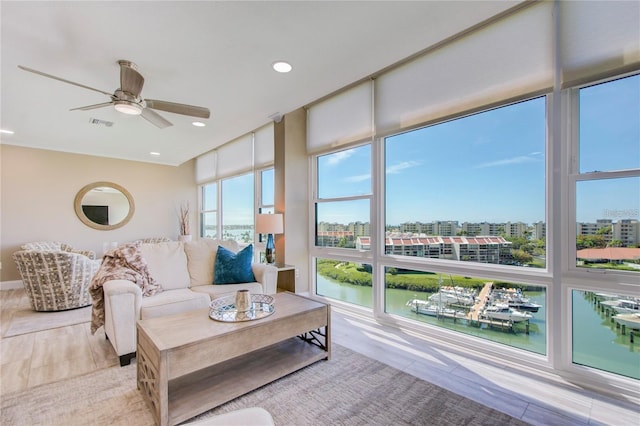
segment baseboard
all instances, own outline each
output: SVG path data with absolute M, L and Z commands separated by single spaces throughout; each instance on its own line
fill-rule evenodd
M 12 281 L 4 281 L 0 282 L 0 291 L 15 289 L 21 289 L 23 288 L 23 284 L 21 280 L 14 280 Z

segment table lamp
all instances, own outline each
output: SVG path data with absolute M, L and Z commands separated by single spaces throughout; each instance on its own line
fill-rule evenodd
M 267 234 L 267 240 L 265 248 L 265 259 L 267 263 L 271 264 L 275 263 L 275 247 L 273 234 L 283 234 L 283 214 L 258 214 L 256 218 L 256 232 L 260 234 Z

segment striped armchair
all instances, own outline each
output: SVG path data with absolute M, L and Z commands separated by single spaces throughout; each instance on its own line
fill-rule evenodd
M 92 300 L 88 290 L 92 279 L 100 266 L 101 260 L 95 260 L 95 252 L 76 250 L 65 244 L 54 243 L 50 246 L 40 243 L 31 243 L 24 246 L 29 248 L 13 253 L 13 258 L 21 276 L 26 293 L 30 300 L 32 308 L 37 311 L 58 311 L 87 306 L 91 304 Z

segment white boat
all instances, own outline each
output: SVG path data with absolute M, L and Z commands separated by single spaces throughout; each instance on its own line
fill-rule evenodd
M 619 299 L 613 300 L 602 301 L 601 304 L 612 308 L 619 314 L 625 314 L 640 313 L 640 302 L 636 299 Z
M 475 302 L 475 298 L 473 294 L 468 292 L 462 291 L 455 289 L 445 288 L 441 288 L 439 292 L 435 293 L 429 297 L 429 301 L 433 303 L 442 304 L 454 304 L 466 306 L 472 306 Z
M 490 298 L 494 304 L 505 304 L 514 309 L 521 311 L 534 312 L 532 313 L 538 312 L 541 307 L 539 304 L 532 302 L 529 298 L 525 297 L 523 292 L 519 289 L 513 289 L 501 289 L 492 291 Z
M 529 320 L 533 316 L 527 312 L 523 312 L 516 310 L 512 308 L 507 305 L 501 304 L 497 304 L 495 305 L 490 305 L 486 307 L 483 313 L 485 317 L 494 320 L 510 321 L 515 322 L 520 322 Z
M 507 303 L 508 306 L 519 311 L 533 312 L 534 313 L 538 312 L 541 306 L 541 305 L 529 301 L 523 300 L 509 300 Z
M 631 313 L 627 314 L 618 314 L 613 317 L 615 321 L 622 325 L 626 326 L 628 328 L 636 329 L 640 329 L 640 313 Z
M 406 306 L 410 307 L 413 312 L 430 316 L 443 316 L 461 318 L 465 318 L 467 314 L 463 311 L 456 310 L 448 307 L 427 301 L 423 300 L 415 299 L 407 301 Z

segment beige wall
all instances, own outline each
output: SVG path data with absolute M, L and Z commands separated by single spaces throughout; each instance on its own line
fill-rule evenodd
M 0 272 L 0 281 L 12 281 L 20 278 L 11 256 L 24 243 L 34 241 L 61 241 L 82 249 L 90 249 L 101 255 L 104 242 L 126 242 L 140 238 L 162 236 L 176 239 L 179 231 L 177 213 L 181 202 L 189 200 L 191 208 L 191 223 L 192 233 L 197 234 L 197 187 L 194 180 L 194 160 L 177 167 L 19 147 L 8 145 L 0 145 L 0 244 L 2 268 Z M 77 217 L 74 210 L 74 197 L 83 186 L 96 181 L 108 181 L 121 185 L 132 194 L 135 204 L 135 213 L 129 223 L 121 228 L 109 231 L 95 230 L 83 224 Z
M 276 238 L 276 253 L 282 253 L 284 247 L 284 262 L 296 266 L 296 292 L 305 292 L 309 291 L 309 190 L 308 176 L 309 172 L 309 162 L 306 150 L 306 113 L 304 109 L 298 109 L 285 115 L 282 121 L 276 129 L 276 145 L 275 149 L 276 159 L 276 210 L 284 212 L 284 222 L 285 234 Z

